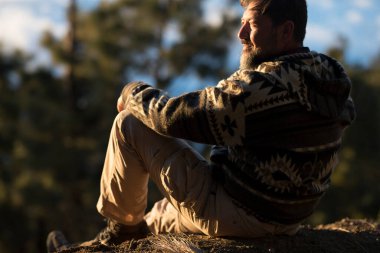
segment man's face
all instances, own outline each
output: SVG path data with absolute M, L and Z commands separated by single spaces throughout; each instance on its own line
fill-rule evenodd
M 240 61 L 240 69 L 249 68 L 253 68 L 257 65 L 264 59 L 268 57 L 273 56 L 277 54 L 279 50 L 277 44 L 278 39 L 277 36 L 277 32 L 271 20 L 268 16 L 262 15 L 255 9 L 257 3 L 254 1 L 248 5 L 244 12 L 242 19 L 242 24 L 238 36 L 240 38 L 243 45 L 242 53 Z

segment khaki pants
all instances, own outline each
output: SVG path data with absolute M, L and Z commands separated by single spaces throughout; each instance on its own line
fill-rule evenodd
M 101 180 L 101 191 L 97 206 L 98 211 L 104 216 L 126 225 L 134 225 L 145 219 L 152 233 L 156 234 L 160 233 L 181 232 L 201 233 L 212 236 L 224 236 L 257 237 L 269 234 L 294 234 L 298 231 L 299 224 L 288 226 L 268 224 L 259 221 L 253 216 L 248 214 L 242 209 L 235 205 L 231 198 L 227 195 L 222 186 L 212 178 L 210 166 L 207 161 L 184 141 L 159 135 L 145 126 L 127 111 L 122 111 L 115 119 L 111 132 Z M 147 185 L 149 177 L 155 182 L 165 198 L 155 204 L 151 211 L 145 215 L 147 203 Z

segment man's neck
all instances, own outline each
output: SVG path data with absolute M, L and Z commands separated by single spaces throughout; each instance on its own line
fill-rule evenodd
M 273 61 L 282 56 L 283 56 L 300 53 L 307 53 L 311 51 L 308 49 L 310 48 L 301 46 L 301 47 L 296 48 L 279 53 L 272 56 L 267 57 L 263 58 L 257 58 L 255 62 L 257 66 L 264 62 Z

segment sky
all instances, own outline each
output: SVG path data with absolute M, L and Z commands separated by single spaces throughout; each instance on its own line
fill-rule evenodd
M 342 37 L 348 39 L 347 59 L 350 63 L 368 66 L 373 58 L 380 54 L 380 0 L 308 0 L 309 18 L 305 45 L 316 51 L 324 52 L 333 46 L 339 45 Z M 65 13 L 70 0 L 0 0 L 0 43 L 6 52 L 18 48 L 35 55 L 36 62 L 45 63 L 49 61 L 49 54 L 38 45 L 43 31 L 49 30 L 58 38 L 64 35 L 67 27 Z M 224 7 L 223 2 L 226 0 L 204 0 L 205 8 L 210 11 L 205 21 L 217 25 L 220 21 L 220 13 L 228 11 L 242 12 L 241 8 L 231 10 Z M 77 0 L 78 5 L 84 12 L 96 7 L 100 0 Z M 231 52 L 235 53 L 240 49 L 239 45 Z

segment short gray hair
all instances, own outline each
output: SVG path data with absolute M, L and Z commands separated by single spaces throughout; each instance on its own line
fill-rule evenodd
M 240 4 L 245 8 L 251 3 L 256 1 L 257 3 L 256 9 L 263 15 L 269 16 L 274 24 L 275 25 L 279 25 L 288 20 L 292 21 L 295 27 L 294 32 L 294 37 L 297 42 L 303 42 L 306 34 L 307 16 L 307 5 L 306 0 L 240 0 Z

